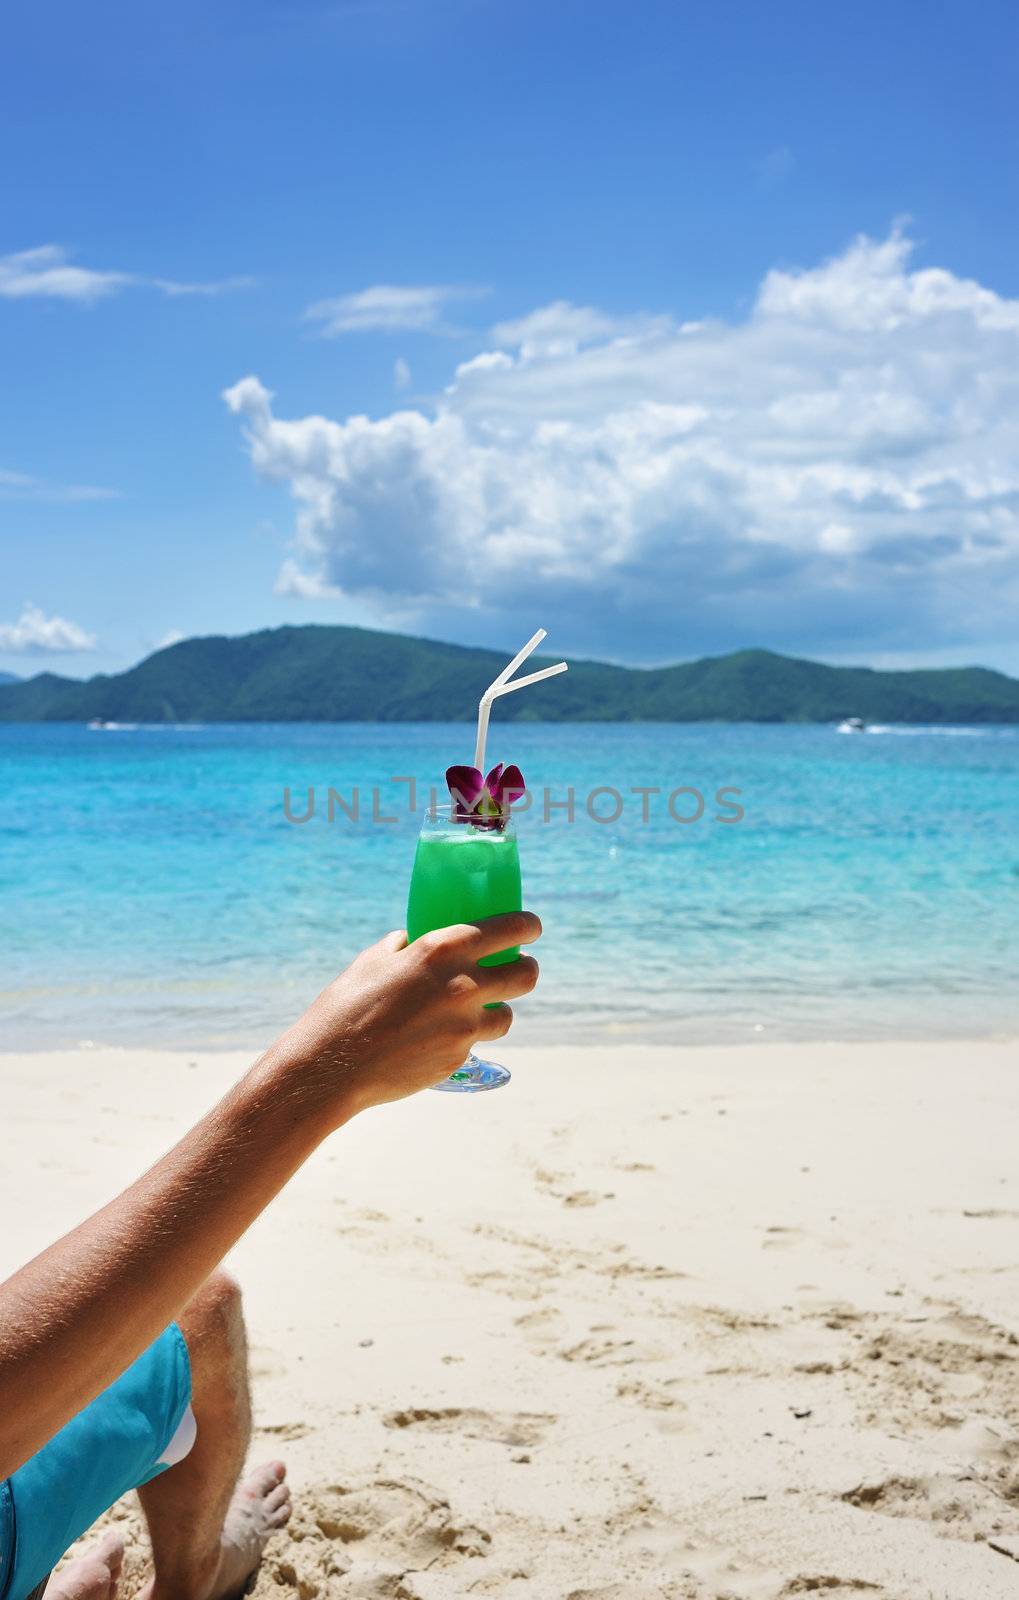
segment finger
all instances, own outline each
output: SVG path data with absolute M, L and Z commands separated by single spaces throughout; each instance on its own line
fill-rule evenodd
M 379 940 L 375 947 L 381 951 L 398 951 L 406 947 L 408 942 L 406 930 L 398 929 L 388 933 Z
M 491 1040 L 503 1037 L 509 1030 L 513 1020 L 513 1013 L 511 1007 L 503 1003 L 499 1003 L 481 1011 L 476 1034 L 477 1040 Z
M 467 943 L 474 959 L 519 945 L 534 942 L 541 936 L 542 928 L 538 915 L 525 911 L 517 911 L 480 919 L 475 923 L 463 925 Z
M 491 967 L 478 967 L 473 974 L 485 1002 L 516 998 L 531 992 L 537 983 L 539 970 L 538 962 L 530 956 L 523 955 L 514 961 Z

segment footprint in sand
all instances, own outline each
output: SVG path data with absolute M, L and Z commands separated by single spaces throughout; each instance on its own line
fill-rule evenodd
M 293 1519 L 285 1536 L 271 1544 L 250 1594 L 258 1600 L 280 1600 L 289 1595 L 308 1600 L 335 1594 L 338 1580 L 345 1595 L 413 1600 L 419 1594 L 414 1575 L 424 1572 L 454 1574 L 466 1559 L 486 1556 L 491 1540 L 489 1533 L 455 1514 L 448 1500 L 437 1490 L 414 1479 L 379 1479 L 349 1486 L 324 1486 L 297 1497 Z M 453 1587 L 459 1591 L 461 1583 L 451 1576 Z
M 686 1406 L 675 1391 L 682 1381 L 677 1378 L 658 1384 L 649 1383 L 639 1379 L 624 1379 L 618 1383 L 616 1393 L 620 1398 L 634 1401 L 646 1409 L 662 1411 L 685 1410 Z
M 513 1274 L 496 1269 L 471 1272 L 464 1274 L 464 1283 L 471 1288 L 490 1291 L 518 1301 L 532 1301 L 540 1298 L 543 1289 L 531 1279 L 538 1278 L 545 1279 L 555 1275 L 543 1269 L 539 1263 L 530 1277 L 524 1272 Z
M 729 1333 L 753 1333 L 759 1331 L 772 1331 L 780 1328 L 781 1324 L 769 1316 L 742 1312 L 730 1307 L 710 1306 L 690 1307 L 689 1313 L 694 1319 L 700 1321 L 707 1333 L 720 1336 Z
M 628 1279 L 650 1282 L 678 1281 L 687 1279 L 691 1276 L 684 1271 L 659 1263 L 647 1263 L 634 1259 L 625 1259 L 620 1261 L 606 1262 L 598 1267 L 610 1280 Z
M 957 1308 L 945 1313 L 895 1318 L 874 1318 L 854 1335 L 856 1345 L 844 1352 L 865 1423 L 888 1427 L 889 1421 L 906 1433 L 955 1426 L 976 1408 L 986 1417 L 1010 1417 L 1019 1405 L 1019 1339 L 1014 1332 Z
M 984 1342 L 989 1352 L 986 1359 L 1014 1359 L 1019 1351 L 1019 1336 L 1010 1330 L 992 1322 L 978 1314 L 969 1313 L 957 1308 L 953 1308 L 937 1321 L 936 1327 L 977 1343 Z
M 821 1319 L 825 1327 L 833 1331 L 841 1331 L 852 1328 L 864 1321 L 864 1314 L 853 1307 L 841 1302 L 806 1311 L 805 1315 L 806 1319 Z
M 483 1410 L 464 1408 L 409 1408 L 389 1413 L 382 1418 L 384 1426 L 394 1429 L 410 1429 L 436 1433 L 455 1434 L 459 1436 L 500 1443 L 513 1447 L 531 1446 L 541 1443 L 556 1418 L 548 1413 L 491 1413 Z
M 608 1337 L 597 1330 L 592 1330 L 592 1335 L 557 1352 L 563 1360 L 602 1367 L 627 1366 L 639 1362 L 652 1362 L 664 1359 L 666 1352 L 658 1348 L 639 1344 L 636 1340 Z
M 554 1307 L 544 1307 L 524 1314 L 514 1319 L 514 1325 L 530 1332 L 546 1332 L 553 1326 L 561 1321 L 561 1314 Z
M 553 1352 L 563 1336 L 563 1320 L 560 1313 L 554 1307 L 542 1307 L 523 1314 L 514 1319 L 514 1326 L 521 1330 L 528 1345 L 532 1352 L 538 1355 L 545 1355 Z
M 309 1426 L 300 1422 L 285 1422 L 272 1424 L 260 1424 L 255 1431 L 260 1435 L 269 1436 L 286 1441 L 298 1440 L 308 1435 L 312 1431 Z
M 468 1286 L 490 1288 L 522 1298 L 538 1298 L 540 1285 L 551 1287 L 570 1274 L 592 1273 L 612 1281 L 623 1279 L 660 1283 L 687 1279 L 689 1275 L 680 1269 L 658 1262 L 648 1262 L 628 1256 L 625 1242 L 604 1242 L 592 1249 L 527 1235 L 501 1225 L 476 1224 L 471 1231 L 480 1237 L 519 1252 L 519 1267 L 513 1275 L 497 1269 L 476 1270 L 464 1276 Z M 614 1194 L 606 1193 L 595 1199 L 615 1199 Z
M 616 1198 L 613 1194 L 596 1192 L 589 1190 L 570 1190 L 569 1185 L 572 1177 L 572 1173 L 552 1171 L 538 1167 L 534 1174 L 536 1185 L 543 1193 L 561 1201 L 564 1207 L 572 1209 L 597 1205 L 603 1200 Z
M 971 1542 L 974 1538 L 985 1539 L 998 1535 L 1019 1535 L 1019 1514 L 1002 1494 L 973 1477 L 935 1474 L 916 1478 L 898 1476 L 875 1482 L 858 1484 L 839 1497 L 848 1505 L 887 1516 L 912 1518 L 937 1524 L 944 1535 Z
M 879 1594 L 884 1592 L 879 1585 L 864 1580 L 847 1578 L 825 1574 L 799 1574 L 786 1582 L 779 1592 L 778 1600 L 790 1600 L 794 1597 L 813 1595 L 833 1595 L 839 1600 L 840 1595 L 847 1597 L 864 1593 Z

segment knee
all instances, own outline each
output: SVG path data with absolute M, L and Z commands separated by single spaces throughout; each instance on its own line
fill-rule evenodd
M 197 1296 L 209 1307 L 210 1311 L 227 1323 L 240 1320 L 242 1311 L 242 1292 L 237 1279 L 223 1267 L 216 1269 L 205 1281 Z
M 189 1302 L 178 1320 L 192 1355 L 202 1346 L 221 1347 L 235 1352 L 243 1348 L 245 1338 L 240 1285 L 230 1273 L 219 1267 L 203 1284 Z

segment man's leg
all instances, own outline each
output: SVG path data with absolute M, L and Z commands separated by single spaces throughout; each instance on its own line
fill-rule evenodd
M 237 1484 L 250 1441 L 251 1417 L 247 1370 L 247 1348 L 238 1286 L 228 1274 L 219 1270 L 206 1283 L 177 1320 L 188 1346 L 192 1369 L 192 1405 L 197 1423 L 197 1438 L 189 1456 L 138 1490 L 152 1541 L 154 1573 L 138 1600 L 220 1600 L 239 1594 L 258 1563 L 269 1537 L 286 1523 L 291 1512 L 282 1462 L 268 1463 Z

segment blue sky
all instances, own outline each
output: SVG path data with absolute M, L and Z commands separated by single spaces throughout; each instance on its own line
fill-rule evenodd
M 1016 12 L 1009 4 L 703 4 L 496 0 L 263 1 L 80 6 L 58 3 L 8 16 L 0 75 L 0 140 L 8 155 L 0 233 L 0 668 L 81 673 L 125 667 L 174 633 L 238 632 L 283 622 L 347 621 L 509 645 L 544 624 L 559 651 L 658 661 L 756 643 L 820 657 L 900 663 L 980 660 L 1018 672 L 1019 518 Z

